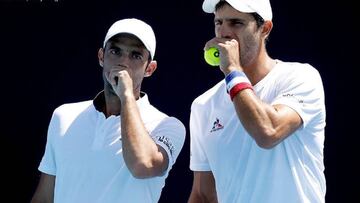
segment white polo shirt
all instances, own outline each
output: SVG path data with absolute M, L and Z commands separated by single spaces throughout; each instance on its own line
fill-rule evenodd
M 232 102 L 226 90 L 224 80 L 194 100 L 191 109 L 190 125 L 191 147 L 190 169 L 194 171 L 212 171 L 215 179 L 218 199 L 220 203 L 295 203 L 300 202 L 313 203 L 324 202 L 326 187 L 325 183 L 323 158 L 325 115 L 324 95 L 322 82 L 318 71 L 308 64 L 279 62 L 253 89 L 261 100 L 269 104 L 284 104 L 294 109 L 301 117 L 303 121 L 303 126 L 272 149 L 266 149 L 260 148 L 244 128 L 239 120 Z
M 105 118 L 104 114 L 96 110 L 92 100 L 83 102 L 67 104 L 58 107 L 54 112 L 48 130 L 48 135 L 45 153 L 38 169 L 44 173 L 56 176 L 55 192 L 54 203 L 145 203 L 149 202 L 154 203 L 158 201 L 167 176 L 170 170 L 181 150 L 185 139 L 185 126 L 177 119 L 166 115 L 158 110 L 149 103 L 147 94 L 137 101 L 141 116 L 146 128 L 149 132 L 154 141 L 165 149 L 169 158 L 169 166 L 166 172 L 163 176 L 144 179 L 137 179 L 133 177 L 124 162 L 122 151 L 121 135 L 120 116 L 112 116 Z

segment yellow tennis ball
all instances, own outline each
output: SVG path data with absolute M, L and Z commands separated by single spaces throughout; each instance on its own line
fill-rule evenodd
M 204 58 L 207 63 L 212 66 L 219 66 L 220 64 L 219 52 L 217 48 L 213 47 L 210 48 L 204 51 Z

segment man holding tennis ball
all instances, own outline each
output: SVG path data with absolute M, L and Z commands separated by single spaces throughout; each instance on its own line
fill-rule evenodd
M 194 177 L 193 186 L 188 203 L 205 202 L 237 203 L 248 202 L 285 203 L 294 202 L 309 202 L 313 203 L 324 202 L 326 189 L 323 158 L 325 116 L 324 91 L 320 74 L 313 66 L 304 63 L 288 62 L 271 58 L 268 54 L 266 48 L 266 40 L 270 34 L 273 27 L 271 6 L 269 0 L 203 0 L 203 10 L 208 13 L 214 13 L 215 37 L 209 40 L 205 45 L 205 60 L 211 65 L 218 66 L 224 75 L 224 79 L 194 100 L 191 107 L 190 126 L 191 146 L 190 169 L 194 171 Z

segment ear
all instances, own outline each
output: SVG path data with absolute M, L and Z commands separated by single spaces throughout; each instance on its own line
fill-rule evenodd
M 102 68 L 103 67 L 104 59 L 104 52 L 103 48 L 100 48 L 98 51 L 98 56 L 99 64 Z
M 273 25 L 272 21 L 265 21 L 262 27 L 262 36 L 265 38 L 269 35 L 272 29 Z
M 156 69 L 157 67 L 157 62 L 154 60 L 152 60 L 148 65 L 145 70 L 144 77 L 148 77 L 151 76 Z

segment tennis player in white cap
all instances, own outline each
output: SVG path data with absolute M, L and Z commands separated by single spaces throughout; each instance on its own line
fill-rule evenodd
M 220 54 L 220 69 L 224 75 L 224 79 L 220 81 L 210 89 L 195 99 L 191 106 L 190 126 L 191 146 L 190 169 L 195 172 L 192 190 L 188 203 L 206 202 L 237 203 L 320 203 L 325 201 L 326 186 L 325 182 L 323 156 L 325 119 L 325 109 L 323 83 L 319 73 L 314 67 L 307 63 L 287 62 L 278 59 L 274 59 L 269 56 L 266 49 L 266 41 L 273 27 L 271 6 L 269 0 L 204 0 L 203 5 L 203 11 L 214 14 L 215 37 L 206 42 L 204 49 L 217 48 Z
M 185 127 L 178 119 L 168 116 L 157 109 L 149 103 L 148 95 L 141 91 L 141 85 L 144 77 L 150 77 L 156 69 L 157 64 L 154 60 L 156 42 L 154 33 L 151 27 L 143 21 L 131 18 L 117 21 L 109 28 L 102 47 L 98 52 L 99 63 L 102 68 L 102 74 L 104 81 L 104 90 L 100 92 L 91 100 L 61 105 L 55 109 L 49 125 L 45 152 L 40 163 L 41 178 L 35 193 L 32 199 L 32 203 L 42 203 L 46 202 L 65 203 L 157 203 L 166 179 L 170 170 L 181 150 L 185 139 Z

